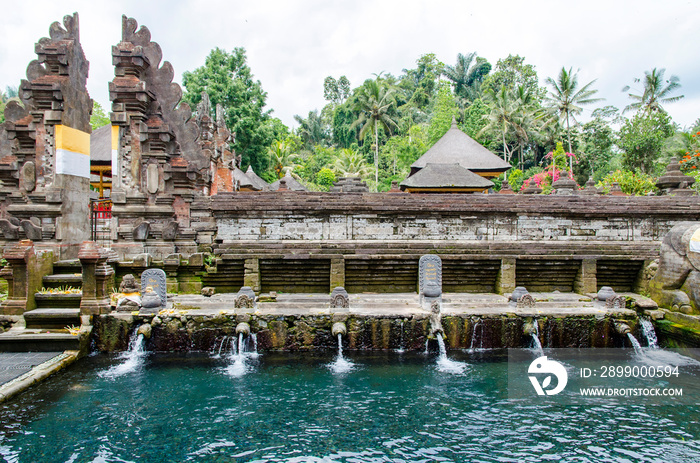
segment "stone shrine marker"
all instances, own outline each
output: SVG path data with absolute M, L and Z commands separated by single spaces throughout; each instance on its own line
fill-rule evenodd
M 146 269 L 141 276 L 141 292 L 144 293 L 147 287 L 151 287 L 158 295 L 161 301 L 161 307 L 166 307 L 167 297 L 166 275 L 164 271 L 160 269 Z
M 419 294 L 423 297 L 440 297 L 442 293 L 442 263 L 440 257 L 436 255 L 423 255 L 419 261 Z

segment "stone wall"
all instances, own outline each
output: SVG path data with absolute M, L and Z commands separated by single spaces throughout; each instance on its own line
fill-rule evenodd
M 258 351 L 302 351 L 337 348 L 337 337 L 331 333 L 333 323 L 340 321 L 346 324 L 347 333 L 343 338 L 343 349 L 366 350 L 380 350 L 401 349 L 412 351 L 424 351 L 427 342 L 430 349 L 437 350 L 437 342 L 430 334 L 430 324 L 427 313 L 410 317 L 391 316 L 333 315 L 261 315 L 239 314 L 195 315 L 179 313 L 154 317 L 124 315 L 101 315 L 94 320 L 94 334 L 97 348 L 104 352 L 126 350 L 130 333 L 143 324 L 152 325 L 152 334 L 146 345 L 149 351 L 211 351 L 220 344 L 224 336 L 235 336 L 237 323 L 247 322 L 256 336 Z M 514 315 L 474 316 L 442 316 L 445 342 L 449 349 L 480 348 L 507 348 L 532 347 L 532 338 L 523 333 L 523 325 L 533 319 Z M 614 328 L 615 319 L 611 317 L 570 316 L 566 317 L 541 317 L 536 320 L 544 347 L 560 348 L 621 347 L 626 346 L 626 336 L 619 335 Z M 619 319 L 628 325 L 639 335 L 636 316 Z
M 223 243 L 252 240 L 412 240 L 513 242 L 518 241 L 550 241 L 657 242 L 679 221 L 700 217 L 700 198 L 660 197 L 633 197 L 462 195 L 428 195 L 297 193 L 239 193 L 217 195 L 196 205 L 197 209 L 211 209 L 217 229 L 216 241 Z

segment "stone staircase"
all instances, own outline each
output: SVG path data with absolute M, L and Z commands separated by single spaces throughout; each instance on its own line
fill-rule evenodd
M 34 296 L 37 305 L 36 309 L 28 311 L 23 314 L 23 319 L 7 332 L 0 334 L 0 351 L 41 351 L 45 352 L 50 351 L 81 350 L 81 340 L 87 339 L 92 328 L 87 320 L 83 325 L 80 313 L 80 308 L 82 293 L 75 292 L 65 293 L 36 292 Z M 77 260 L 55 262 L 53 267 L 54 273 L 43 277 L 43 287 L 47 289 L 82 289 L 81 263 Z M 79 335 L 74 333 L 79 330 Z

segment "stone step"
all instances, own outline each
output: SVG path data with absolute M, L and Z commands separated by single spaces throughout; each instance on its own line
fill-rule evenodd
M 42 293 L 35 293 L 35 300 L 39 309 L 79 309 L 82 297 L 81 293 L 60 294 Z
M 60 352 L 68 350 L 73 350 L 78 351 L 81 347 L 81 340 L 79 336 L 64 332 L 35 332 L 31 330 L 14 332 L 8 332 L 0 334 L 0 352 Z
M 79 327 L 81 323 L 80 316 L 80 308 L 41 308 L 30 311 L 24 313 L 24 317 L 27 329 L 64 329 L 69 326 L 74 326 Z
M 80 262 L 77 258 L 72 260 L 68 260 L 58 261 L 53 264 L 53 271 L 57 274 L 61 274 L 78 273 L 82 272 L 82 267 Z
M 58 274 L 48 275 L 43 277 L 43 283 L 44 287 L 51 288 L 59 287 L 64 286 L 70 286 L 76 288 L 82 288 L 82 273 L 70 273 L 68 274 Z

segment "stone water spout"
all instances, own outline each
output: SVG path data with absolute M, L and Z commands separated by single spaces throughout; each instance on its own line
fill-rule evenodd
M 430 324 L 430 332 L 431 336 L 444 333 L 444 331 L 441 322 L 441 306 L 439 300 L 434 300 L 431 305 Z
M 236 329 L 236 334 L 238 335 L 249 336 L 251 331 L 250 325 L 246 322 L 242 322 L 237 324 Z
M 141 325 L 140 325 L 137 330 L 137 334 L 144 335 L 142 336 L 146 339 L 150 339 L 152 332 L 152 328 L 151 324 L 146 323 Z
M 530 321 L 528 321 L 524 323 L 523 328 L 523 333 L 528 336 L 537 335 L 538 331 L 538 327 L 536 326 L 537 322 L 534 320 Z
M 631 333 L 631 329 L 626 323 L 620 322 L 615 322 L 614 326 L 617 333 L 621 335 L 626 335 Z
M 345 323 L 341 322 L 337 322 L 332 325 L 332 335 L 335 336 L 342 335 L 346 335 L 347 333 L 347 329 Z

